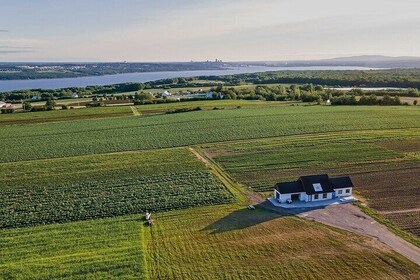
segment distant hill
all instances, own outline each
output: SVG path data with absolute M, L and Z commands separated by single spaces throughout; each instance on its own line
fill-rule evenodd
M 291 66 L 289 67 L 298 66 L 357 66 L 361 67 L 384 68 L 420 68 L 420 57 L 403 56 L 395 57 L 386 56 L 378 55 L 364 55 L 360 56 L 341 57 L 329 59 L 315 60 L 302 60 L 288 61 L 270 62 L 266 62 L 267 65 L 278 66 Z

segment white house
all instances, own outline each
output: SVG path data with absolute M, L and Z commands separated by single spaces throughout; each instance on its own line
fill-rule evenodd
M 75 91 L 73 94 L 72 92 L 71 98 L 78 98 L 79 97 L 77 93 Z
M 161 95 L 162 97 L 166 97 L 171 96 L 171 93 L 167 91 L 164 91 Z
M 349 176 L 331 178 L 326 174 L 319 175 L 301 176 L 297 181 L 278 183 L 275 185 L 274 194 L 274 198 L 281 203 L 285 203 L 290 200 L 293 201 L 305 201 L 303 202 L 317 201 L 333 199 L 340 197 L 351 196 L 352 192 L 353 184 Z

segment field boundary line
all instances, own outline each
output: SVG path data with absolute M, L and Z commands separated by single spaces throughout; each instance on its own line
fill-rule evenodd
M 237 198 L 238 202 L 243 203 L 248 203 L 250 199 L 250 193 L 246 191 L 245 187 L 237 182 L 227 173 L 223 170 L 224 169 L 210 157 L 198 146 L 189 147 L 189 149 L 197 158 L 205 163 L 213 172 L 232 194 Z
M 377 212 L 384 215 L 388 214 L 392 214 L 407 213 L 416 212 L 420 211 L 420 208 L 415 208 L 411 209 L 400 210 L 388 211 L 379 211 Z
M 130 107 L 132 111 L 134 116 L 141 116 L 141 114 L 137 109 L 135 106 L 130 106 Z

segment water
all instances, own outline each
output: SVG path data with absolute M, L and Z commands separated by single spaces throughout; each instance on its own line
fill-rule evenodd
M 271 71 L 323 70 L 367 70 L 371 68 L 359 67 L 330 67 L 326 66 L 300 67 L 276 67 L 252 66 L 250 67 L 243 67 L 226 70 L 209 70 L 187 71 L 148 72 L 136 73 L 128 73 L 112 75 L 96 76 L 69 78 L 45 79 L 23 80 L 14 80 L 0 81 L 0 92 L 12 91 L 12 90 L 35 89 L 39 88 L 46 89 L 54 89 L 72 87 L 84 87 L 92 85 L 106 85 L 130 82 L 140 82 L 142 83 L 161 79 L 181 77 L 185 77 L 219 75 L 225 75 Z

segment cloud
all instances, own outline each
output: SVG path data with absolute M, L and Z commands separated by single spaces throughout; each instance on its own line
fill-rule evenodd
M 9 32 L 9 30 L 1 29 L 0 28 L 0 32 Z

